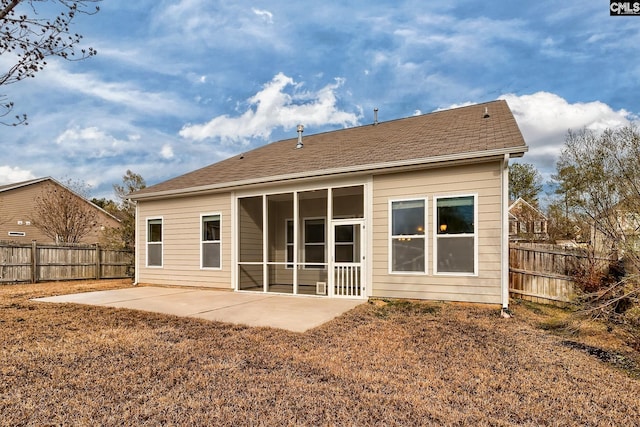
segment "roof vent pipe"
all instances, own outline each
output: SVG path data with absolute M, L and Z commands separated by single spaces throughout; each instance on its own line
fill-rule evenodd
M 297 125 L 298 140 L 297 144 L 295 148 L 298 149 L 304 148 L 303 147 L 302 138 L 302 134 L 304 130 L 304 126 L 301 124 Z
M 488 109 L 488 107 L 485 107 L 483 118 L 485 118 L 485 119 L 490 117 Z
M 378 123 L 378 108 L 376 108 L 378 107 L 374 108 L 374 123 L 372 124 L 377 125 Z

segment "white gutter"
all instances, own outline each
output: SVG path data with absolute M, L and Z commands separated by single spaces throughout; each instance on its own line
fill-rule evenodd
M 502 317 L 512 317 L 508 311 L 509 299 L 509 213 L 508 209 L 509 205 L 509 154 L 504 154 L 501 182 L 502 180 L 502 206 L 501 210 L 502 216 L 502 231 L 501 235 L 502 239 L 501 246 L 502 244 L 501 275 L 502 305 Z
M 458 161 L 469 161 L 483 158 L 508 156 L 512 154 L 522 154 L 528 150 L 527 146 L 516 148 L 508 148 L 453 154 L 441 156 L 362 165 L 342 167 L 315 171 L 306 171 L 289 174 L 258 178 L 186 188 L 154 192 L 138 195 L 129 195 L 130 199 L 135 200 L 158 198 L 181 195 L 182 196 L 202 192 L 214 191 L 252 185 L 306 178 L 315 178 L 325 176 L 359 172 L 371 172 L 377 170 L 406 167 L 425 165 Z
M 139 281 L 139 257 L 140 251 L 138 246 L 139 246 L 138 232 L 139 228 L 138 219 L 138 205 L 137 202 L 135 208 L 134 231 L 134 270 L 135 268 L 134 275 L 134 280 L 133 284 L 134 286 L 138 285 Z

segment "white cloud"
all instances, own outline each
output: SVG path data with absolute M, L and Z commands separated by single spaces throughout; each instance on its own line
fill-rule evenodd
M 31 171 L 25 170 L 18 167 L 4 166 L 0 166 L 0 185 L 2 185 L 25 181 L 37 178 Z
M 270 12 L 266 10 L 261 10 L 256 8 L 252 8 L 253 13 L 265 20 L 266 23 L 272 24 L 273 22 L 273 14 Z
M 525 21 L 518 19 L 505 20 L 497 19 L 492 19 L 482 16 L 466 19 L 459 19 L 451 15 L 441 15 L 430 13 L 422 13 L 405 23 L 400 27 L 389 29 L 404 45 L 403 58 L 416 58 L 415 51 L 425 48 L 436 49 L 443 58 L 462 58 L 466 61 L 476 61 L 485 63 L 490 59 L 500 61 L 503 55 L 504 49 L 499 46 L 505 41 L 511 42 L 528 43 L 534 40 L 534 35 L 525 28 Z
M 218 138 L 224 142 L 236 142 L 254 138 L 268 139 L 275 128 L 281 127 L 286 130 L 294 128 L 299 123 L 309 126 L 316 125 L 320 126 L 329 125 L 354 126 L 359 122 L 356 114 L 340 110 L 337 106 L 337 91 L 344 83 L 344 79 L 336 79 L 335 83 L 327 85 L 316 92 L 301 91 L 302 84 L 297 83 L 290 77 L 280 72 L 256 94 L 247 100 L 249 106 L 240 116 L 232 117 L 225 115 L 216 117 L 204 124 L 193 124 L 185 125 L 179 133 L 182 137 L 198 141 L 210 138 Z
M 131 83 L 109 82 L 104 81 L 92 73 L 70 73 L 58 62 L 52 61 L 41 77 L 42 82 L 58 89 L 67 89 L 77 93 L 92 96 L 127 108 L 131 108 L 147 114 L 179 115 L 188 111 L 188 107 L 173 94 L 164 92 L 149 92 Z
M 183 46 L 188 43 L 209 48 L 240 49 L 253 49 L 258 45 L 265 47 L 270 47 L 280 50 L 289 48 L 291 41 L 283 31 L 287 26 L 264 25 L 273 23 L 274 13 L 264 9 L 254 8 L 248 9 L 237 2 L 219 2 L 213 7 L 210 0 L 181 0 L 165 8 L 157 8 L 157 14 L 154 18 L 154 26 L 168 43 Z
M 161 153 L 160 153 L 163 158 L 169 160 L 167 159 L 172 159 L 174 156 L 173 148 L 170 144 L 166 144 L 162 146 Z
M 577 130 L 584 128 L 595 130 L 603 130 L 607 128 L 615 128 L 627 125 L 635 118 L 631 113 L 623 109 L 615 110 L 608 105 L 599 101 L 570 103 L 563 98 L 555 94 L 546 92 L 538 92 L 533 94 L 519 96 L 512 94 L 506 94 L 498 97 L 507 101 L 514 115 L 526 142 L 529 146 L 529 150 L 522 161 L 535 164 L 540 171 L 553 171 L 563 146 L 568 129 Z
M 129 141 L 119 139 L 96 127 L 87 127 L 83 128 L 75 127 L 62 132 L 54 141 L 59 146 L 62 151 L 67 153 L 71 157 L 101 158 L 118 156 L 124 152 L 131 146 L 128 142 L 135 141 L 140 138 L 134 134 Z

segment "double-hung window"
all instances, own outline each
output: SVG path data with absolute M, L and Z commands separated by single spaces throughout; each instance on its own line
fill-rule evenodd
M 406 200 L 390 201 L 390 218 L 391 250 L 390 267 L 391 272 L 409 272 L 426 273 L 426 240 L 425 236 L 427 203 L 426 199 L 412 199 Z
M 147 219 L 147 266 L 152 267 L 162 267 L 163 263 L 163 222 L 162 218 Z
M 201 223 L 201 234 L 202 238 L 201 243 L 201 268 L 221 268 L 221 214 L 211 214 L 209 215 L 203 215 Z
M 451 197 L 435 197 L 436 255 L 435 259 L 436 273 L 453 274 L 477 274 L 477 195 L 466 195 Z

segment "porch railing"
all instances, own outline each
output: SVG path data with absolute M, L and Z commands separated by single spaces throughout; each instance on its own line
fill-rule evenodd
M 334 266 L 334 296 L 355 297 L 360 297 L 362 293 L 361 265 L 352 263 L 336 263 Z

